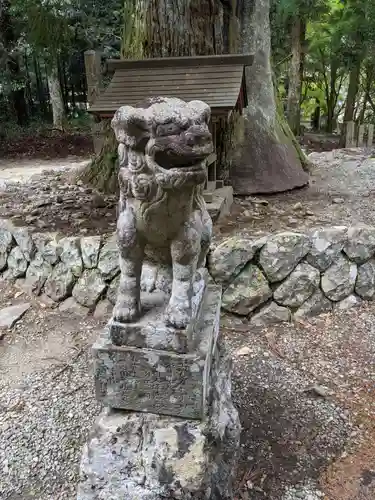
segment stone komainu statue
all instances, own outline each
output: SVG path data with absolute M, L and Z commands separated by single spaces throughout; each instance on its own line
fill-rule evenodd
M 197 269 L 203 267 L 211 239 L 212 223 L 202 196 L 203 187 L 206 177 L 206 158 L 213 150 L 212 138 L 208 128 L 210 109 L 204 102 L 198 101 L 185 102 L 176 98 L 159 98 L 148 99 L 134 107 L 123 106 L 114 115 L 112 126 L 119 144 L 118 149 L 120 166 L 119 177 L 120 192 L 119 215 L 117 228 L 121 273 L 118 295 L 113 315 L 115 321 L 128 323 L 136 320 L 141 312 L 140 296 L 142 268 L 154 269 L 153 280 L 145 285 L 149 290 L 168 287 L 168 278 L 160 279 L 163 274 L 171 277 L 171 294 L 165 313 L 165 321 L 167 325 L 180 329 L 185 329 L 191 318 L 193 284 Z

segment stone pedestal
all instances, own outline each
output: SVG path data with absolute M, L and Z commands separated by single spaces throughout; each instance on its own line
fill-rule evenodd
M 205 283 L 203 293 L 200 287 L 194 287 L 201 299 L 201 304 L 195 303 L 196 316 L 186 352 L 177 352 L 171 349 L 172 343 L 159 340 L 158 349 L 151 348 L 154 336 L 144 335 L 146 322 L 139 321 L 133 333 L 128 324 L 118 340 L 126 340 L 132 345 L 115 345 L 111 338 L 111 329 L 120 329 L 121 325 L 110 323 L 93 347 L 97 399 L 103 403 L 104 409 L 96 421 L 82 455 L 77 500 L 163 500 L 167 498 L 183 500 L 233 500 L 232 483 L 239 452 L 240 428 L 238 414 L 231 401 L 231 362 L 218 338 L 221 301 L 221 287 Z M 152 298 L 162 307 L 163 301 L 158 294 Z M 149 313 L 145 313 L 158 316 L 158 307 Z
M 237 413 L 231 401 L 230 365 L 218 342 L 222 287 L 208 282 L 208 271 L 204 268 L 212 232 L 212 223 L 201 193 L 206 176 L 206 160 L 214 148 L 208 126 L 210 115 L 209 105 L 197 100 L 187 103 L 175 98 L 154 97 L 147 99 L 135 107 L 123 106 L 115 113 L 112 124 L 118 142 L 120 199 L 117 236 L 121 274 L 118 294 L 112 320 L 93 347 L 96 396 L 106 409 L 101 413 L 83 453 L 78 500 L 233 500 L 231 487 L 239 445 L 240 426 Z
M 172 351 L 178 353 L 186 353 L 194 351 L 199 344 L 202 333 L 197 331 L 199 322 L 208 280 L 208 273 L 206 269 L 202 269 L 197 272 L 195 281 L 193 282 L 192 315 L 191 319 L 186 329 L 180 330 L 166 325 L 164 319 L 164 313 L 170 297 L 170 292 L 163 291 L 158 289 L 152 292 L 142 292 L 141 296 L 142 314 L 138 321 L 131 323 L 119 323 L 112 320 L 109 324 L 109 334 L 112 343 L 117 346 L 124 346 L 160 350 Z
M 203 421 L 185 419 L 176 417 L 165 417 L 149 413 L 128 412 L 105 409 L 98 418 L 82 456 L 80 472 L 81 477 L 76 500 L 164 500 L 168 498 L 184 500 L 232 500 L 232 481 L 238 457 L 240 430 L 238 415 L 231 401 L 231 370 L 230 361 L 221 348 L 217 345 L 215 361 L 212 368 L 212 380 L 210 403 L 206 417 Z
M 201 300 L 201 307 L 197 307 L 199 314 L 193 322 L 195 328 L 188 328 L 186 332 L 177 332 L 184 339 L 189 331 L 190 349 L 184 352 L 178 352 L 171 350 L 173 336 L 170 330 L 157 321 L 159 308 L 155 307 L 149 313 L 156 321 L 142 320 L 134 325 L 121 325 L 111 323 L 93 347 L 96 394 L 98 400 L 111 408 L 146 412 L 197 419 L 203 419 L 207 408 L 207 396 L 210 383 L 212 358 L 215 354 L 219 327 L 221 296 L 221 288 L 216 285 L 208 285 Z M 111 330 L 115 329 L 118 337 L 122 327 L 124 331 L 121 340 L 128 340 L 129 345 L 115 345 L 110 339 Z M 156 349 L 151 348 L 152 341 L 159 339 Z M 162 300 L 159 309 L 164 309 Z M 155 330 L 160 333 L 155 336 Z

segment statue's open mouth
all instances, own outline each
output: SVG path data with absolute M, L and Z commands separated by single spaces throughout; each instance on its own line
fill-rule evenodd
M 157 164 L 162 166 L 165 170 L 174 169 L 184 169 L 195 170 L 203 169 L 205 166 L 203 162 L 212 151 L 207 149 L 208 153 L 205 151 L 201 153 L 194 154 L 191 150 L 188 154 L 179 155 L 174 154 L 174 151 L 167 151 L 169 152 L 160 151 L 155 154 L 154 159 Z
M 213 151 L 212 137 L 209 131 L 200 125 L 198 126 L 191 126 L 188 130 L 184 131 L 180 134 L 155 137 L 149 140 L 145 148 L 145 153 L 151 163 L 154 163 L 154 167 L 164 170 L 182 170 L 185 172 L 199 173 L 199 171 L 204 171 L 206 166 L 204 161 Z

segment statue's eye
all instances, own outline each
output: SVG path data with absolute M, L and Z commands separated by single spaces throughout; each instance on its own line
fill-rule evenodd
M 177 125 L 173 123 L 168 123 L 170 124 L 159 125 L 157 128 L 157 136 L 165 136 L 177 134 L 180 132 L 180 127 Z

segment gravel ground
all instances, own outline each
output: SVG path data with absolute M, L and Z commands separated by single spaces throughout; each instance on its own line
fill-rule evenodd
M 237 318 L 226 315 L 222 317 L 222 331 L 234 360 L 234 398 L 239 410 L 243 427 L 236 500 L 373 500 L 375 496 L 375 418 L 375 304 L 369 303 L 351 311 L 324 315 L 310 321 L 258 330 Z M 74 500 L 81 449 L 99 409 L 93 393 L 90 347 L 104 322 L 65 315 L 34 298 L 29 299 L 14 286 L 0 282 L 0 308 L 30 299 L 32 306 L 14 329 L 0 336 L 0 498 L 6 500 Z M 364 150 L 323 153 L 320 157 L 309 188 L 264 199 L 237 199 L 231 215 L 215 232 L 219 238 L 229 234 L 263 234 L 270 231 L 333 224 L 373 223 L 375 209 L 372 200 L 375 177 L 374 161 Z M 40 230 L 62 230 L 69 234 L 112 230 L 109 226 L 115 219 L 115 198 L 103 197 L 83 186 L 75 186 L 64 172 L 51 172 L 26 183 L 8 184 L 0 197 L 0 216 L 11 216 L 18 222 Z
M 0 457 L 3 472 L 0 484 L 0 498 L 5 499 L 19 499 L 62 500 L 74 498 L 78 476 L 78 467 L 82 445 L 93 422 L 93 418 L 99 411 L 93 392 L 91 374 L 88 370 L 87 352 L 79 361 L 72 360 L 72 367 L 68 364 L 53 370 L 45 370 L 26 376 L 24 380 L 15 387 L 10 388 L 2 387 L 0 398 L 0 426 L 1 430 Z M 63 374 L 57 375 L 64 366 L 68 367 Z
M 375 303 L 339 315 L 329 314 L 304 323 L 279 326 L 267 329 L 255 329 L 239 319 L 226 315 L 222 316 L 222 331 L 234 361 L 234 399 L 239 410 L 243 428 L 236 500 L 318 500 L 322 498 L 329 500 L 372 500 L 375 496 L 374 452 L 370 438 L 375 435 L 374 421 L 375 407 L 374 390 L 375 370 L 373 361 L 375 346 Z M 0 464 L 3 472 L 0 477 L 0 498 L 6 500 L 74 500 L 81 449 L 99 409 L 94 399 L 90 347 L 103 324 L 90 318 L 66 317 L 56 310 L 43 306 L 39 299 L 32 299 L 32 307 L 12 331 L 7 332 L 0 344 Z M 0 282 L 0 307 L 28 299 L 13 286 Z M 349 491 L 343 491 L 344 484 Z
M 90 348 L 95 337 L 103 325 L 96 320 L 67 316 L 57 310 L 46 307 L 37 299 L 31 299 L 32 305 L 30 309 L 12 331 L 8 331 L 0 342 L 0 464 L 0 498 L 6 500 L 36 499 L 43 500 L 69 500 L 75 498 L 75 493 L 81 449 L 99 408 L 94 397 L 92 380 Z M 0 307 L 29 300 L 15 287 L 0 282 Z
M 310 178 L 310 185 L 302 189 L 280 194 L 257 197 L 237 197 L 231 211 L 230 215 L 215 228 L 216 238 L 219 239 L 240 233 L 251 237 L 262 236 L 271 232 L 286 230 L 296 231 L 333 225 L 375 224 L 375 158 L 372 159 L 370 150 L 353 149 L 351 150 L 336 150 L 320 153 L 312 153 L 308 156 L 314 164 Z
M 111 232 L 115 229 L 116 219 L 117 195 L 111 196 L 103 196 L 91 188 L 84 186 L 82 182 L 75 179 L 76 173 L 86 165 L 87 161 L 79 161 L 73 159 L 64 161 L 14 162 L 0 162 L 0 217 L 11 219 L 15 225 L 26 226 L 32 231 L 57 231 L 66 235 L 82 235 L 103 234 Z
M 328 314 L 303 322 L 264 329 L 255 329 L 246 322 L 226 315 L 222 321 L 222 330 L 234 358 L 234 393 L 243 426 L 242 441 L 242 457 L 240 468 L 239 498 L 247 499 L 292 500 L 299 498 L 310 500 L 321 498 L 328 500 L 370 500 L 375 498 L 375 452 L 373 448 L 375 405 L 375 304 L 365 304 L 357 309 L 337 314 Z

